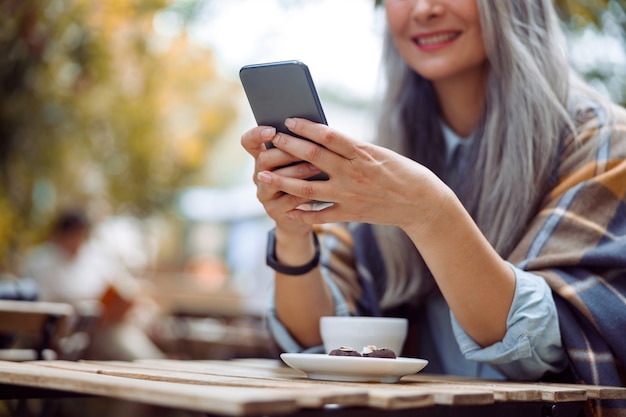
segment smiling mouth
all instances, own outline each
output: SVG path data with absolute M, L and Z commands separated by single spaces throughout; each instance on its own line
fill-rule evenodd
M 460 36 L 460 32 L 450 32 L 448 33 L 444 33 L 427 36 L 421 36 L 413 38 L 414 42 L 419 46 L 427 46 L 441 44 L 445 43 L 450 42 Z

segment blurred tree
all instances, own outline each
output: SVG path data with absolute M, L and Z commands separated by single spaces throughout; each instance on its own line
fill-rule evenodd
M 626 79 L 624 70 L 626 69 L 626 27 L 626 0 L 555 0 L 566 27 L 571 49 L 571 61 L 575 68 L 588 82 L 602 93 L 617 102 L 626 105 Z
M 610 0 L 554 0 L 555 5 L 561 10 L 568 19 L 574 16 L 580 16 L 581 20 L 587 22 L 598 22 L 598 11 L 605 10 Z M 375 4 L 377 7 L 382 5 L 384 0 L 375 0 Z
M 554 2 L 561 15 L 561 16 L 571 29 L 580 29 L 591 23 L 601 27 L 601 15 L 607 8 L 610 0 L 554 0 Z M 618 0 L 623 5 L 625 4 L 623 0 Z
M 0 270 L 12 267 L 14 255 L 39 238 L 55 210 L 64 205 L 81 205 L 91 210 L 144 216 L 169 206 L 180 187 L 205 183 L 198 175 L 213 142 L 236 116 L 239 88 L 234 82 L 220 79 L 211 52 L 191 42 L 182 31 L 167 36 L 154 31 L 154 15 L 168 6 L 165 0 L 114 0 L 98 2 L 83 0 L 0 0 Z

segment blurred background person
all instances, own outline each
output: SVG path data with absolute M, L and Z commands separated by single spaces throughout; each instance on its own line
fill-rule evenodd
M 48 239 L 32 249 L 26 258 L 23 274 L 36 280 L 41 300 L 56 302 L 67 302 L 73 304 L 86 300 L 99 299 L 104 293 L 109 284 L 117 266 L 114 262 L 110 262 L 89 240 L 90 225 L 86 216 L 80 210 L 69 210 L 60 213 L 54 221 Z
M 135 309 L 143 308 L 150 304 L 134 302 L 142 294 L 135 279 L 121 262 L 90 236 L 91 224 L 82 210 L 71 209 L 61 212 L 53 223 L 48 239 L 31 250 L 24 259 L 22 276 L 33 279 L 38 285 L 39 301 L 64 302 L 73 305 L 79 314 L 93 314 L 94 309 L 99 317 L 96 324 L 90 332 L 91 338 L 88 349 L 85 354 L 88 358 L 106 360 L 131 360 L 141 358 L 160 358 L 165 356 L 134 318 Z

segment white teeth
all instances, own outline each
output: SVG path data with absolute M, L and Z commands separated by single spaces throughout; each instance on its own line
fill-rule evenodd
M 428 37 L 421 37 L 416 39 L 419 45 L 428 45 L 446 42 L 454 39 L 457 35 L 457 33 L 450 33 L 444 34 L 435 35 Z

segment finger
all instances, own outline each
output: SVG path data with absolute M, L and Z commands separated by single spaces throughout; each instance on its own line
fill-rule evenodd
M 287 213 L 307 202 L 307 200 L 299 197 L 287 194 L 277 190 L 272 187 L 262 183 L 261 182 L 257 188 L 257 199 L 263 204 L 265 209 L 270 216 L 271 217 L 277 220 L 281 218 L 287 218 Z
M 241 143 L 246 151 L 256 158 L 262 151 L 266 150 L 266 143 L 270 143 L 276 134 L 276 129 L 273 127 L 263 126 L 259 126 L 246 131 L 241 138 Z
M 293 156 L 298 160 L 306 161 L 315 166 L 324 172 L 330 173 L 329 170 L 336 169 L 341 163 L 344 158 L 328 150 L 314 142 L 288 135 L 289 134 L 278 133 L 272 141 L 275 147 Z
M 283 184 L 282 178 L 289 179 L 289 177 L 283 177 L 279 175 L 276 175 L 274 171 L 262 171 L 256 174 L 257 192 L 257 198 L 264 204 L 272 200 L 275 200 L 286 195 L 293 197 L 293 205 L 289 208 L 293 208 L 309 200 L 308 198 L 294 194 L 290 194 L 281 189 L 281 184 Z M 302 179 L 292 179 L 295 181 L 311 182 Z
M 262 151 L 257 155 L 256 164 L 257 171 L 263 171 L 268 170 L 273 171 L 282 167 L 290 166 L 300 162 L 302 162 L 302 160 L 276 147 L 272 147 L 272 148 Z
M 323 124 L 315 123 L 305 119 L 295 118 L 290 118 L 285 121 L 285 125 L 294 133 L 311 140 L 331 151 L 348 159 L 354 159 L 355 147 L 354 141 L 327 126 Z
M 311 164 L 307 162 L 299 162 L 274 170 L 275 173 L 284 176 L 299 179 L 308 179 L 323 172 L 320 169 Z
M 259 182 L 271 187 L 273 189 L 291 195 L 299 197 L 307 201 L 315 200 L 333 202 L 328 198 L 327 185 L 327 181 L 311 181 L 282 176 L 274 172 L 266 171 L 257 173 L 257 178 Z

